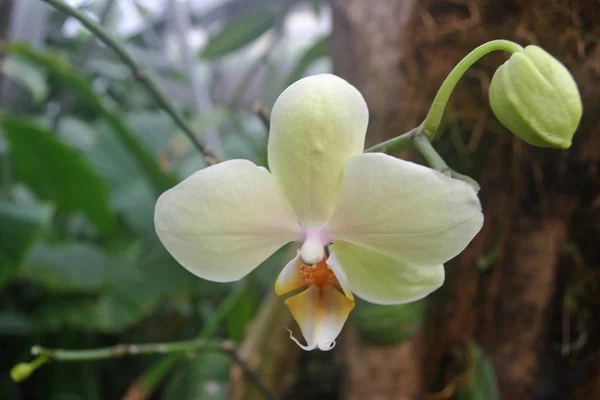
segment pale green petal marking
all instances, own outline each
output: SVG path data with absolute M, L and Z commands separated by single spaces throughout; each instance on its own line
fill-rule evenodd
M 282 191 L 303 226 L 316 226 L 324 224 L 331 215 L 337 202 L 344 169 L 348 159 L 362 152 L 368 120 L 368 110 L 362 95 L 351 85 L 344 80 L 333 75 L 326 74 L 308 77 L 298 81 L 286 89 L 277 100 L 271 113 L 271 126 L 268 147 L 269 166 Z

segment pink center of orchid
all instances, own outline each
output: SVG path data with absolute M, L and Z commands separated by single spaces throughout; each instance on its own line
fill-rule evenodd
M 303 243 L 300 252 L 301 259 L 307 264 L 312 265 L 317 263 L 325 257 L 325 247 L 333 241 L 333 237 L 329 236 L 324 227 L 304 227 L 298 241 Z

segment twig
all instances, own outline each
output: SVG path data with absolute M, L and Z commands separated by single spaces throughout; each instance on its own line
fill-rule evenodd
M 213 164 L 219 161 L 215 154 L 199 141 L 196 137 L 195 133 L 153 81 L 148 76 L 132 57 L 126 52 L 123 46 L 97 23 L 79 11 L 60 0 L 41 0 L 56 9 L 75 18 L 102 42 L 108 47 L 112 49 L 123 63 L 130 68 L 133 76 L 138 81 L 145 87 L 156 102 L 173 120 L 183 131 L 196 148 L 205 158 L 206 164 Z
M 247 376 L 256 386 L 259 391 L 269 400 L 277 400 L 277 396 L 275 396 L 251 367 L 238 356 L 233 341 L 210 341 L 200 338 L 190 340 L 174 342 L 143 344 L 120 344 L 115 346 L 102 348 L 78 350 L 58 349 L 47 348 L 39 346 L 32 347 L 31 352 L 36 358 L 33 362 L 18 364 L 12 377 L 22 381 L 36 369 L 49 362 L 55 361 L 60 362 L 72 362 L 98 360 L 142 355 L 176 353 L 194 353 L 200 351 L 221 351 L 228 355 L 234 362 L 238 364 Z
M 181 353 L 192 353 L 200 350 L 213 351 L 223 351 L 228 352 L 233 351 L 233 345 L 230 341 L 215 342 L 198 338 L 192 340 L 173 342 L 142 344 L 120 344 L 115 346 L 102 348 L 78 350 L 58 349 L 54 349 L 37 346 L 32 347 L 31 351 L 33 356 L 44 356 L 50 361 L 59 361 L 63 362 L 99 360 L 113 358 L 118 358 L 126 356 L 132 356 L 154 354 Z

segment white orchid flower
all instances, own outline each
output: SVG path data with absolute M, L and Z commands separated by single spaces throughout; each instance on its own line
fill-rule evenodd
M 179 263 L 195 275 L 211 281 L 227 282 L 241 279 L 284 245 L 293 241 L 301 243 L 298 255 L 285 266 L 277 279 L 275 290 L 280 295 L 293 294 L 285 301 L 298 323 L 307 344 L 303 345 L 293 338 L 305 350 L 332 348 L 354 304 L 353 293 L 370 302 L 381 304 L 399 304 L 421 299 L 442 285 L 444 278 L 443 263 L 459 254 L 481 228 L 483 221 L 480 203 L 474 190 L 468 185 L 429 168 L 381 154 L 362 154 L 368 119 L 368 109 L 362 96 L 354 87 L 339 77 L 326 74 L 309 77 L 296 82 L 282 93 L 273 107 L 268 148 L 269 171 L 246 160 L 231 160 L 200 170 L 160 196 L 156 205 L 155 222 L 157 234 L 166 248 Z

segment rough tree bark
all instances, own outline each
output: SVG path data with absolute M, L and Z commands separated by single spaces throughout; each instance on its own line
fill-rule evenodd
M 433 298 L 437 305 L 431 315 L 415 351 L 423 357 L 390 369 L 384 358 L 400 348 L 384 351 L 351 338 L 352 345 L 346 348 L 347 375 L 342 392 L 350 400 L 360 387 L 365 398 L 390 399 L 419 398 L 410 391 L 383 387 L 381 382 L 398 380 L 399 374 L 421 372 L 422 392 L 432 399 L 451 398 L 457 377 L 455 354 L 466 342 L 478 341 L 494 364 L 503 399 L 600 398 L 598 363 L 592 355 L 598 350 L 597 340 L 589 340 L 578 349 L 570 342 L 599 333 L 598 322 L 583 315 L 600 310 L 594 294 L 598 295 L 600 256 L 594 243 L 598 236 L 599 201 L 600 133 L 598 92 L 600 88 L 599 3 L 591 0 L 518 1 L 468 0 L 428 0 L 417 3 L 393 1 L 369 2 L 335 0 L 333 4 L 334 17 L 333 52 L 335 71 L 356 85 L 364 94 L 372 114 L 371 136 L 378 140 L 394 136 L 419 124 L 444 78 L 454 65 L 473 48 L 486 41 L 501 38 L 542 46 L 570 67 L 580 87 L 584 104 L 584 119 L 569 151 L 533 149 L 508 133 L 491 115 L 486 94 L 492 73 L 507 56 L 494 53 L 476 64 L 459 85 L 446 112 L 452 117 L 442 140 L 436 145 L 455 168 L 476 178 L 483 187 L 480 194 L 486 218 L 484 229 L 460 257 L 447 265 L 447 283 Z M 566 294 L 574 287 L 581 288 L 576 297 L 578 306 L 565 314 Z M 485 271 L 478 269 L 484 259 L 493 260 Z M 370 373 L 359 374 L 368 363 Z

